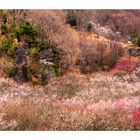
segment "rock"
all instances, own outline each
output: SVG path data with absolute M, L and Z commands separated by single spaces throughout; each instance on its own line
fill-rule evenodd
M 42 84 L 45 84 L 43 85 L 47 84 L 48 84 L 48 83 L 52 77 L 52 71 L 48 69 L 46 69 L 42 74 L 41 78 L 42 80 Z
M 140 48 L 136 47 L 138 48 L 129 48 L 128 51 L 129 56 L 140 56 Z
M 132 44 L 132 42 L 130 41 L 127 42 L 128 44 Z
M 54 63 L 49 61 L 46 60 L 48 59 L 41 59 L 43 60 L 39 60 L 40 65 L 41 64 L 44 64 L 48 66 L 54 66 Z
M 19 47 L 18 47 L 16 51 L 15 62 L 15 66 L 16 70 L 15 75 L 15 80 L 20 83 L 26 82 L 28 80 L 27 73 L 28 75 L 28 70 L 26 66 L 27 56 L 26 46 L 25 43 L 21 42 Z
M 27 82 L 28 80 L 28 76 L 27 78 L 28 71 L 26 66 L 24 65 L 19 65 L 16 67 L 16 71 L 15 80 L 19 83 Z
M 54 56 L 54 55 L 51 51 L 47 50 L 44 50 L 40 52 L 40 59 L 46 59 L 48 61 L 52 61 Z
M 20 43 L 20 45 L 16 51 L 15 62 L 15 64 L 25 64 L 26 62 L 26 55 L 27 57 L 26 47 L 24 43 Z

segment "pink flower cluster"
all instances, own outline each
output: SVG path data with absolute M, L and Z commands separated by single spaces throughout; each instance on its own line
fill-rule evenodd
M 126 106 L 126 104 L 124 100 L 122 99 L 119 100 L 114 103 L 114 108 L 119 110 L 123 110 Z

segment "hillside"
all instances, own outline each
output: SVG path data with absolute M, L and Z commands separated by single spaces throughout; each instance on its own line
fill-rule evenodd
M 140 22 L 140 10 L 1 10 L 0 13 L 0 130 L 140 130 L 140 43 L 140 32 L 139 28 Z

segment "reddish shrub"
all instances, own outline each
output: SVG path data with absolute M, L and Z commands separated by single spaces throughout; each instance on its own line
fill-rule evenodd
M 137 108 L 132 111 L 133 117 L 133 118 L 138 119 L 140 120 L 140 108 Z
M 139 130 L 140 128 L 140 107 L 138 108 L 133 109 L 131 113 L 132 117 L 130 121 L 134 124 L 134 129 Z
M 123 71 L 128 72 L 132 72 L 138 63 L 140 61 L 135 57 L 130 57 L 124 56 L 126 57 L 121 57 L 117 62 L 116 66 L 111 70 L 111 74 L 116 74 L 118 72 Z

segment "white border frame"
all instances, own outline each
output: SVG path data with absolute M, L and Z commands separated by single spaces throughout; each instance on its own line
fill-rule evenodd
M 73 131 L 63 132 L 58 131 L 42 132 L 37 131 L 27 132 L 29 131 L 23 132 L 16 132 L 11 131 L 9 132 L 0 132 L 0 139 L 3 140 L 95 140 L 115 140 L 136 140 L 140 139 L 140 132 L 128 132 L 130 131 L 125 132 L 123 131 L 119 132 L 111 131 L 113 132 L 105 131 L 99 131 L 101 132 L 93 131 Z
M 140 0 L 0 0 L 0 9 L 35 9 L 140 9 Z

